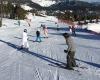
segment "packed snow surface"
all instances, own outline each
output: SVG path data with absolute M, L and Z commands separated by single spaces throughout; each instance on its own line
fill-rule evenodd
M 34 16 L 31 21 L 30 24 L 31 25 L 29 28 L 27 21 L 25 20 L 20 20 L 21 24 L 19 27 L 18 22 L 17 20 L 5 19 L 3 19 L 3 25 L 0 29 L 0 80 L 100 80 L 100 35 L 98 35 L 92 34 L 87 31 L 83 29 L 77 29 L 76 32 L 77 36 L 75 38 L 73 35 L 74 43 L 75 41 L 77 51 L 75 56 L 77 63 L 81 68 L 75 68 L 75 71 L 64 69 L 61 67 L 65 66 L 66 62 L 66 53 L 64 53 L 64 49 L 67 49 L 67 46 L 65 41 L 62 35 L 62 33 L 66 32 L 70 33 L 67 24 L 59 23 L 58 23 L 60 30 L 61 31 L 58 31 L 56 30 L 57 26 L 56 27 L 55 22 L 57 22 L 57 20 L 56 18 L 47 16 L 48 17 L 42 17 Z M 45 24 L 48 28 L 49 34 L 49 38 L 45 39 L 44 37 L 43 39 L 43 33 L 41 28 L 41 34 L 42 42 L 40 43 L 36 42 L 32 42 L 36 39 L 36 35 L 35 33 L 37 29 L 38 28 L 39 28 L 41 24 Z M 30 46 L 29 51 L 25 50 L 19 50 L 20 47 L 22 43 L 22 33 L 24 29 L 26 29 L 28 30 L 28 34 L 29 40 L 28 38 L 29 44 Z
M 87 28 L 87 29 L 95 32 L 100 33 L 100 23 L 91 23 L 93 24 L 89 24 Z

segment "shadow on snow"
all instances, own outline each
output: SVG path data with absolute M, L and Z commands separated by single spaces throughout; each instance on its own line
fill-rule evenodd
M 96 34 L 91 34 L 91 31 L 89 31 L 85 29 L 76 29 L 76 36 L 74 37 L 77 37 L 85 39 L 98 40 L 100 40 L 100 35 Z M 62 33 L 56 32 L 54 33 L 50 33 L 48 34 L 55 35 L 61 35 L 65 32 Z M 59 28 L 59 30 L 63 30 L 67 32 L 68 31 L 69 33 L 69 28 L 65 27 L 67 28 Z M 57 28 L 51 27 L 50 27 L 47 29 L 57 30 Z M 83 33 L 87 33 L 88 34 L 83 34 Z M 78 32 L 80 33 L 77 33 Z M 73 35 L 72 34 L 72 36 L 73 36 Z
M 51 58 L 40 54 L 35 53 L 31 51 L 23 49 L 24 50 L 20 49 L 20 46 L 13 44 L 12 43 L 1 40 L 0 41 L 1 42 L 5 43 L 9 46 L 22 52 L 23 52 L 23 51 L 32 55 L 36 57 L 46 61 L 54 65 L 59 67 L 64 68 L 64 67 L 66 64 L 62 62 Z
M 90 34 L 76 34 L 76 37 L 87 39 L 96 40 L 100 40 L 100 35 Z
M 34 53 L 34 52 L 23 49 L 24 50 L 20 50 L 20 46 L 16 45 L 12 43 L 1 40 L 0 41 L 1 42 L 5 43 L 9 46 L 22 52 L 23 52 L 23 51 L 32 55 L 36 57 L 46 61 L 50 63 L 51 63 L 51 67 L 53 65 L 54 67 L 54 65 L 58 67 L 65 68 L 66 63 L 64 63 L 62 62 L 51 58 L 40 54 Z M 100 64 L 95 63 L 91 62 L 84 61 L 82 60 L 77 59 L 75 60 L 80 61 L 86 63 L 95 67 L 96 67 L 100 68 Z
M 78 61 L 83 62 L 90 65 L 95 67 L 100 68 L 100 64 L 95 63 L 82 60 L 76 59 Z

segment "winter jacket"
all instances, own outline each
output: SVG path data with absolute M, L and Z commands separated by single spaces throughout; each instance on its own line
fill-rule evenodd
M 38 37 L 40 36 L 40 31 L 36 31 L 37 38 Z
M 23 42 L 27 42 L 28 37 L 26 32 L 23 32 Z
M 64 38 L 66 39 L 66 43 L 68 46 L 67 51 L 69 52 L 70 51 L 74 51 L 75 52 L 76 51 L 75 46 L 75 45 L 71 36 L 67 37 L 69 38 Z

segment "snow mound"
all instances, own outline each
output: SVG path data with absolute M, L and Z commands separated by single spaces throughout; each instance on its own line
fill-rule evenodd
M 20 6 L 25 10 L 32 10 L 32 8 L 28 6 L 25 4 Z
M 87 29 L 95 32 L 100 33 L 100 22 L 99 24 L 97 23 L 91 23 L 93 24 L 89 24 L 87 28 Z

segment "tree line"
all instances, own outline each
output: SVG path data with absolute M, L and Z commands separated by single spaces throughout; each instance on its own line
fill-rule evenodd
M 0 10 L 0 15 L 1 13 L 3 18 L 17 19 L 24 19 L 26 14 L 27 14 L 27 11 L 23 10 L 25 9 L 22 9 L 20 5 L 14 5 L 8 2 L 9 3 L 4 4 L 0 4 L 0 9 L 2 7 L 2 11 Z

